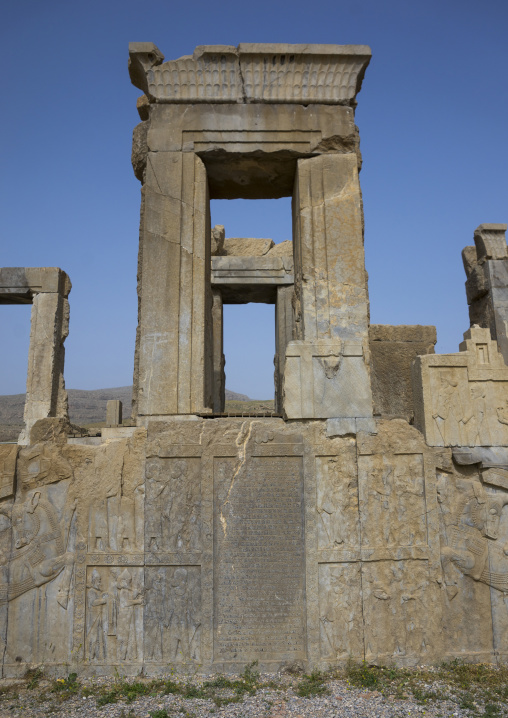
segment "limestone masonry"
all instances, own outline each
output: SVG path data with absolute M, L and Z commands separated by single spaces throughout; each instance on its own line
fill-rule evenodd
M 469 661 L 508 661 L 508 251 L 503 224 L 481 224 L 463 255 L 471 323 L 456 354 L 435 355 L 435 327 L 371 325 L 364 256 L 359 137 L 355 121 L 356 100 L 371 54 L 367 46 L 250 44 L 198 47 L 192 55 L 167 62 L 153 43 L 130 44 L 130 80 L 144 93 L 137 102 L 141 123 L 134 129 L 132 165 L 142 185 L 138 277 L 139 312 L 135 354 L 132 422 L 123 423 L 121 402 L 108 401 L 106 426 L 96 435 L 69 424 L 63 372 L 65 339 L 68 333 L 70 280 L 57 268 L 1 268 L 0 303 L 33 303 L 24 429 L 17 444 L 0 444 L 0 644 L 4 677 L 22 675 L 31 664 L 44 664 L 46 672 L 71 665 L 82 674 L 157 674 L 168 670 L 233 672 L 256 659 L 264 670 L 292 666 L 324 669 L 354 659 L 411 666 L 459 657 Z M 249 302 L 275 304 L 275 414 L 226 415 L 222 306 Z M 210 198 L 273 198 L 292 196 L 293 239 L 276 246 L 267 238 L 227 238 L 224 227 L 210 224 Z

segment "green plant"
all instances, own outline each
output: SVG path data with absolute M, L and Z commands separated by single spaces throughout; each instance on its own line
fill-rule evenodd
M 160 709 L 154 711 L 150 713 L 150 717 L 153 718 L 170 718 L 169 714 L 166 709 Z
M 325 674 L 318 671 L 314 671 L 309 675 L 305 675 L 301 680 L 295 692 L 301 697 L 309 698 L 318 695 L 328 694 L 329 690 L 325 682 L 326 678 Z
M 377 688 L 379 683 L 378 670 L 377 668 L 370 666 L 364 661 L 361 663 L 357 663 L 350 659 L 349 658 L 346 668 L 346 675 L 353 686 L 363 688 Z M 393 675 L 393 668 L 391 672 Z
M 40 679 L 43 678 L 44 673 L 43 668 L 39 667 L 40 668 L 28 669 L 24 676 L 27 681 L 27 689 L 32 690 L 37 687 Z

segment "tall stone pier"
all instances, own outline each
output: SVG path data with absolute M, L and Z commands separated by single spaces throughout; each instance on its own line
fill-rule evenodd
M 134 129 L 132 164 L 142 186 L 138 276 L 139 311 L 135 353 L 133 419 L 123 426 L 119 402 L 112 402 L 100 436 L 68 424 L 63 376 L 63 342 L 67 334 L 69 280 L 60 269 L 0 269 L 0 302 L 34 301 L 25 429 L 18 444 L 0 445 L 0 639 L 3 676 L 19 676 L 36 663 L 57 674 L 70 666 L 82 675 L 158 675 L 168 670 L 238 672 L 255 659 L 263 670 L 328 669 L 352 659 L 410 667 L 459 657 L 468 661 L 505 662 L 508 658 L 508 520 L 508 377 L 506 333 L 507 260 L 506 225 L 481 224 L 463 255 L 471 323 L 456 354 L 435 355 L 435 327 L 371 325 L 364 253 L 359 141 L 354 112 L 371 51 L 366 46 L 249 44 L 199 47 L 191 55 L 168 61 L 153 43 L 132 43 L 129 52 L 130 80 L 143 92 L 137 104 L 142 122 Z M 274 412 L 226 413 L 223 306 L 259 302 L 275 305 Z M 211 198 L 273 198 L 292 196 L 293 239 L 275 246 L 269 238 L 230 238 L 222 225 L 210 227 Z

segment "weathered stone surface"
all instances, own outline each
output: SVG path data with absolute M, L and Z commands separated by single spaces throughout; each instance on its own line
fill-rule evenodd
M 368 46 L 344 45 L 239 44 L 238 48 L 231 46 L 198 46 L 192 56 L 186 56 L 162 64 L 163 56 L 153 43 L 129 43 L 129 67 L 132 83 L 158 102 L 244 102 L 353 104 L 371 56 Z M 326 83 L 316 80 L 326 72 Z M 268 61 L 271 66 L 267 73 L 266 66 Z
M 411 326 L 369 325 L 369 341 L 371 364 L 371 374 L 374 414 L 383 417 L 398 417 L 412 420 L 414 413 L 411 377 L 411 365 L 416 356 L 434 353 L 434 346 L 437 340 L 435 327 L 427 326 Z
M 278 256 L 293 257 L 293 244 L 292 240 L 284 240 L 284 241 L 274 245 L 267 253 L 270 256 Z
M 106 415 L 106 427 L 117 427 L 122 425 L 122 402 L 119 400 L 110 400 L 107 402 Z
M 322 153 L 353 153 L 359 166 L 361 161 L 358 136 L 354 121 L 354 110 L 349 107 L 334 107 L 327 105 L 242 104 L 226 105 L 208 103 L 204 104 L 167 105 L 151 104 L 148 149 L 153 152 L 196 152 L 205 163 L 211 199 L 258 198 L 275 198 L 292 195 L 293 191 L 297 159 Z
M 418 357 L 413 366 L 413 389 L 415 400 L 415 424 L 424 433 L 427 443 L 434 446 L 500 446 L 508 444 L 508 370 L 498 349 L 497 343 L 491 340 L 489 330 L 474 326 L 463 335 L 465 340 L 460 346 L 460 353 L 447 355 L 431 355 Z
M 503 224 L 482 224 L 474 232 L 475 247 L 466 247 L 463 251 L 463 260 L 467 278 L 466 285 L 466 291 L 471 325 L 477 324 L 482 327 L 490 329 L 492 339 L 497 341 L 506 364 L 508 364 L 508 250 L 505 237 L 507 225 Z
M 220 256 L 224 254 L 224 250 L 225 230 L 223 225 L 216 225 L 212 228 L 211 235 L 211 256 Z
M 0 499 L 9 498 L 14 495 L 15 489 L 15 482 L 16 460 L 18 452 L 18 445 L 7 444 L 5 445 L 0 445 Z
M 247 257 L 262 256 L 267 254 L 272 247 L 274 247 L 274 243 L 272 239 L 250 238 L 226 238 L 224 242 L 225 255 L 243 256 Z
M 367 59 L 363 48 L 240 45 L 197 49 L 193 56 L 166 63 L 154 44 L 140 42 L 131 48 L 130 77 L 148 95 L 142 106 L 147 141 L 144 156 L 139 264 L 139 322 L 136 339 L 133 406 L 138 426 L 120 426 L 119 402 L 111 402 L 102 435 L 68 437 L 61 345 L 67 331 L 68 279 L 57 269 L 0 270 L 0 301 L 34 301 L 25 440 L 29 446 L 0 446 L 0 638 L 3 676 L 20 676 L 35 663 L 61 676 L 63 668 L 90 675 L 166 673 L 168 664 L 179 672 L 234 672 L 257 660 L 262 670 L 334 668 L 352 658 L 373 663 L 420 665 L 458 656 L 467 661 L 507 661 L 508 525 L 503 512 L 508 504 L 508 370 L 500 352 L 508 275 L 503 225 L 481 225 L 475 234 L 476 247 L 463 253 L 471 311 L 485 317 L 486 327 L 472 326 L 457 354 L 434 355 L 435 328 L 370 326 L 363 248 L 363 215 L 358 173 L 360 159 L 352 106 Z M 223 418 L 224 402 L 223 304 L 262 301 L 275 304 L 275 404 L 282 417 Z M 293 240 L 273 248 L 270 240 L 224 240 L 224 227 L 210 228 L 209 197 L 271 197 L 293 193 Z M 296 79 L 299 70 L 320 71 L 326 58 L 329 77 Z M 265 59 L 271 59 L 265 74 L 255 74 Z M 413 358 L 413 390 L 407 371 Z
M 144 190 L 144 209 L 140 237 L 140 271 L 139 344 L 135 383 L 138 415 L 152 415 L 200 412 L 211 407 L 212 386 L 210 252 L 211 234 L 206 174 L 203 164 L 197 156 L 191 153 L 149 153 Z
M 142 182 L 144 179 L 144 174 L 146 167 L 148 150 L 147 139 L 147 135 L 149 127 L 149 121 L 143 121 L 136 126 L 133 131 L 132 151 L 131 156 L 131 162 L 136 178 Z
M 69 331 L 69 304 L 67 298 L 71 289 L 71 284 L 67 274 L 58 268 L 45 267 L 41 268 L 0 268 L 0 303 L 32 303 L 30 340 L 28 361 L 27 390 L 24 414 L 25 427 L 19 439 L 19 443 L 28 445 L 31 429 L 38 420 L 48 417 L 61 417 L 68 421 L 67 395 L 63 375 L 65 350 L 64 343 Z

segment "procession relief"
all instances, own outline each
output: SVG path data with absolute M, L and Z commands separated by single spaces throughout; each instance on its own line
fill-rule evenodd
M 333 457 L 316 457 L 317 495 L 318 529 L 318 545 L 319 549 L 338 548 L 343 548 L 347 546 L 358 546 L 360 542 L 358 504 L 358 483 L 355 461 L 348 461 L 338 455 Z
M 185 459 L 163 459 L 153 460 L 147 463 L 145 541 L 146 550 L 154 552 L 161 551 L 177 552 L 184 551 L 197 551 L 201 549 L 201 503 L 200 460 L 195 458 Z
M 431 367 L 432 405 L 431 409 L 434 428 L 434 444 L 445 446 L 480 446 L 503 445 L 508 443 L 508 381 L 468 381 L 467 367 Z
M 89 567 L 87 573 L 86 596 L 86 656 L 89 661 L 102 662 L 133 662 L 142 660 L 143 644 L 143 607 L 145 603 L 145 592 L 143 586 L 143 568 L 127 566 L 125 567 Z
M 508 516 L 504 509 L 508 504 L 508 492 L 487 489 L 477 477 L 457 477 L 441 473 L 438 477 L 438 501 L 440 516 L 442 543 L 441 556 L 447 600 L 452 601 L 458 593 L 460 584 L 459 578 L 463 575 L 492 587 L 508 595 Z
M 427 527 L 425 503 L 423 456 L 419 454 L 374 454 L 359 456 L 358 461 L 361 527 L 362 531 L 362 546 L 378 547 L 427 545 Z
M 337 563 L 335 564 L 320 564 L 319 569 L 320 650 L 322 659 L 331 661 L 346 660 L 353 655 L 363 655 L 363 626 L 361 604 L 361 563 Z
M 145 572 L 145 590 L 146 600 L 144 624 L 145 646 L 145 662 L 163 662 L 186 663 L 200 661 L 201 657 L 201 603 L 200 566 L 177 566 L 175 567 L 146 567 Z
M 94 500 L 90 507 L 89 516 L 89 550 L 95 552 L 123 552 L 130 553 L 142 550 L 143 546 L 144 484 L 139 484 L 136 488 L 133 496 L 123 496 L 121 484 L 117 483 L 107 489 L 105 497 Z
M 362 563 L 362 580 L 365 635 L 365 660 L 369 661 L 374 659 L 389 660 L 394 659 L 425 660 L 426 655 L 431 649 L 428 621 L 432 620 L 431 594 L 430 596 L 427 562 L 411 560 L 402 561 L 383 560 Z
M 0 508 L 0 604 L 9 603 L 9 616 L 13 619 L 8 622 L 6 660 L 11 662 L 21 658 L 27 661 L 59 660 L 68 655 L 71 629 L 73 599 L 72 586 L 75 563 L 76 529 L 76 501 L 68 481 L 62 481 L 57 484 L 45 481 L 43 475 L 41 488 L 21 489 L 14 503 L 3 503 Z M 36 471 L 30 477 L 30 486 L 36 482 Z

